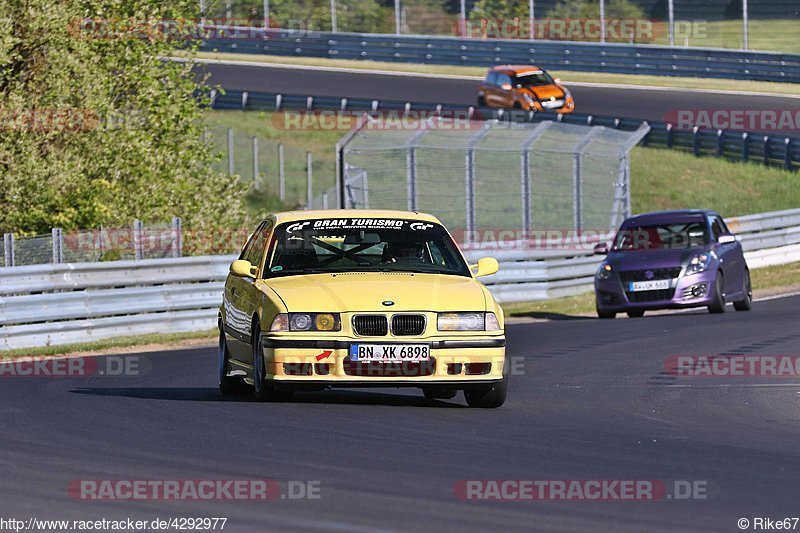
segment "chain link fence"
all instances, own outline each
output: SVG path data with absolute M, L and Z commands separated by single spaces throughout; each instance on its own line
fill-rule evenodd
M 11 233 L 5 233 L 0 266 L 20 266 L 53 263 L 72 263 L 123 260 L 134 260 L 179 257 L 183 256 L 183 232 L 180 218 L 174 217 L 171 223 L 145 225 L 136 219 L 130 227 L 114 228 L 99 228 L 95 230 L 82 230 L 66 232 L 59 228 L 52 228 L 51 233 L 31 236 L 16 236 Z
M 494 241 L 501 235 L 513 235 L 515 240 L 527 241 L 538 232 L 556 232 L 560 235 L 605 234 L 615 229 L 630 212 L 630 177 L 629 152 L 649 131 L 645 123 L 635 132 L 625 132 L 600 126 L 581 126 L 548 121 L 532 124 L 508 123 L 495 121 L 455 123 L 432 118 L 415 129 L 401 130 L 388 128 L 378 120 L 367 122 L 343 140 L 340 155 L 343 165 L 342 181 L 344 207 L 431 211 L 453 231 L 456 238 L 467 247 Z
M 323 202 L 321 192 L 335 189 L 335 163 L 331 153 L 325 156 L 271 140 L 247 134 L 224 126 L 217 125 L 206 130 L 206 142 L 211 143 L 222 156 L 215 166 L 216 170 L 232 176 L 237 174 L 246 182 L 252 183 L 254 188 L 259 191 L 271 191 L 289 206 L 306 206 L 310 204 L 321 207 Z

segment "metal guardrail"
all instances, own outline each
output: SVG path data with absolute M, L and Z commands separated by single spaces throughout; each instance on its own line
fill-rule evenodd
M 555 113 L 468 107 L 441 104 L 357 98 L 328 97 L 234 90 L 226 90 L 222 93 L 211 91 L 211 108 L 226 110 L 306 111 L 335 110 L 351 113 L 414 113 L 425 116 L 436 114 L 465 119 L 471 117 L 476 120 L 500 120 L 520 122 L 538 122 L 547 120 L 572 124 L 601 126 L 628 131 L 636 131 L 644 121 L 649 124 L 650 130 L 642 142 L 642 146 L 679 150 L 699 156 L 707 155 L 741 161 L 751 161 L 793 170 L 800 168 L 800 138 L 780 135 L 769 135 L 751 132 L 706 129 L 678 130 L 668 123 L 646 121 L 642 119 L 573 113 L 564 115 Z
M 150 333 L 166 333 L 212 329 L 216 324 L 217 309 L 221 302 L 222 283 L 235 256 L 204 256 L 154 260 L 55 264 L 0 268 L 0 350 L 63 344 Z M 591 290 L 594 273 L 601 258 L 586 250 L 569 251 L 508 249 L 494 250 L 469 250 L 465 255 L 471 262 L 487 254 L 499 258 L 502 267 L 498 273 L 483 280 L 500 302 L 539 300 L 571 295 Z M 729 223 L 739 234 L 745 248 L 748 262 L 752 268 L 800 261 L 800 209 L 730 219 Z
M 800 83 L 800 55 L 703 48 L 675 48 L 647 45 L 578 43 L 574 42 L 487 39 L 463 39 L 451 37 L 317 32 L 250 28 L 247 33 L 248 39 L 216 38 L 203 41 L 200 50 L 289 56 L 473 66 L 487 66 L 497 64 L 540 64 L 552 69 L 579 71 L 666 76 L 677 76 Z

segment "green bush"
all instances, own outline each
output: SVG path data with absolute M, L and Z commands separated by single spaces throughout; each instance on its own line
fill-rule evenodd
M 203 112 L 194 93 L 200 87 L 188 64 L 161 60 L 176 44 L 163 32 L 154 31 L 153 21 L 197 17 L 197 1 L 185 0 L 164 3 L 153 0 L 0 0 L 4 22 L 0 27 L 0 111 L 3 131 L 0 142 L 0 231 L 41 234 L 56 226 L 66 229 L 126 226 L 135 218 L 147 221 L 168 221 L 173 215 L 182 217 L 185 228 L 197 230 L 243 223 L 243 185 L 212 170 L 213 153 L 202 141 Z

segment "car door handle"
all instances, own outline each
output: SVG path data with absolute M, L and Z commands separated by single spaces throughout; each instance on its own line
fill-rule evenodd
M 231 296 L 235 296 L 236 289 L 235 288 L 235 287 L 231 289 Z

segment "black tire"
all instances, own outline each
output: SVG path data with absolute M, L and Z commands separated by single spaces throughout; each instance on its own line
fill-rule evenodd
M 724 275 L 719 271 L 715 279 L 714 294 L 714 299 L 711 304 L 708 305 L 708 312 L 714 314 L 724 313 L 725 311 Z
M 602 311 L 598 308 L 596 308 L 596 311 L 598 318 L 603 319 L 614 319 L 616 316 L 616 312 L 604 311 Z
M 479 96 L 476 103 L 477 107 L 487 107 L 487 104 L 484 98 L 485 97 Z
M 464 392 L 465 399 L 469 407 L 474 408 L 497 408 L 503 405 L 506 399 L 509 379 L 509 373 L 508 369 L 509 363 L 505 360 L 502 380 L 489 387 L 474 389 L 466 389 Z
M 437 387 L 436 388 L 432 388 L 423 388 L 423 393 L 426 399 L 451 399 L 456 396 L 458 391 L 454 389 L 449 389 Z
M 279 402 L 291 400 L 294 391 L 284 390 L 276 390 L 274 382 L 266 379 L 264 358 L 263 353 L 263 342 L 260 331 L 260 327 L 256 324 L 253 329 L 253 372 L 254 394 L 257 401 L 266 402 Z
M 234 395 L 243 393 L 246 389 L 244 381 L 240 377 L 234 376 L 227 376 L 230 369 L 226 338 L 224 332 L 220 328 L 220 336 L 218 346 L 218 364 L 219 376 L 218 385 L 220 393 L 224 395 Z
M 631 318 L 640 318 L 644 316 L 645 312 L 644 310 L 632 310 L 626 312 L 627 316 Z
M 734 309 L 737 311 L 747 311 L 751 310 L 752 306 L 752 290 L 749 269 L 745 269 L 743 284 L 744 285 L 743 290 L 744 295 L 742 300 L 734 302 Z

